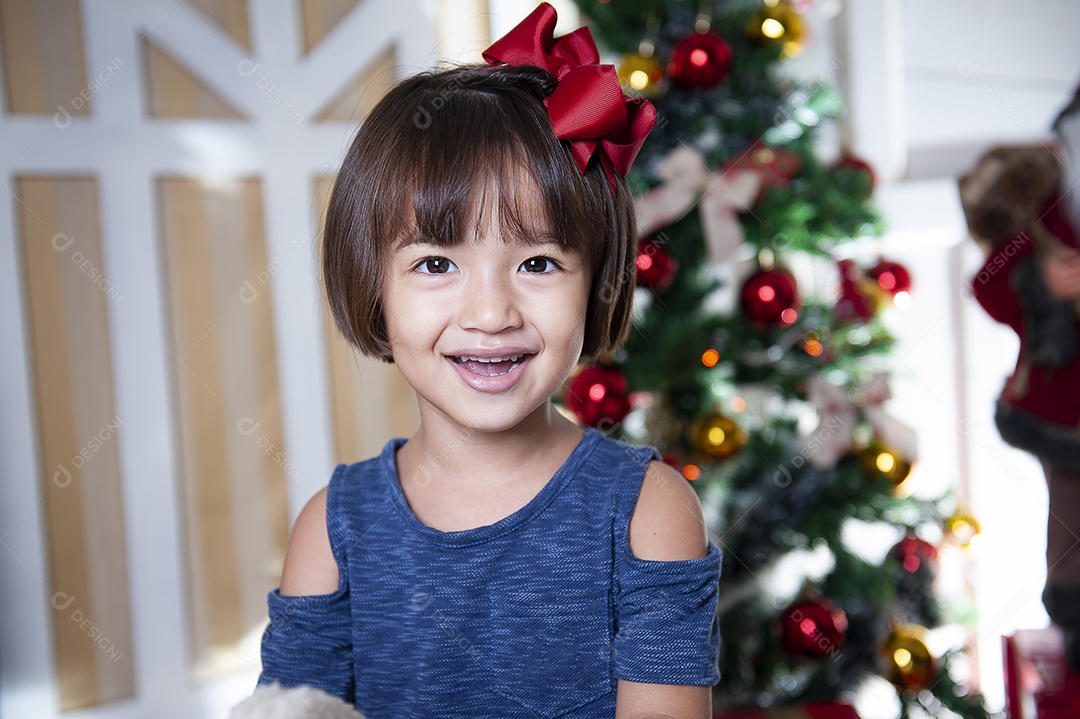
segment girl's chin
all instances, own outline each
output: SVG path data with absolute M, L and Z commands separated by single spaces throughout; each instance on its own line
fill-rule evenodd
M 451 423 L 460 427 L 462 432 L 475 432 L 494 435 L 499 434 L 511 434 L 519 432 L 541 432 L 546 428 L 568 421 L 555 409 L 550 400 L 547 399 L 538 406 L 528 411 L 506 412 L 478 410 L 474 412 L 441 412 Z

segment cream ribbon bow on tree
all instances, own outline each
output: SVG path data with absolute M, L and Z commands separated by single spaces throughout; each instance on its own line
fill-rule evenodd
M 680 219 L 698 202 L 708 259 L 711 264 L 717 264 L 730 257 L 745 240 L 737 214 L 750 209 L 762 189 L 762 180 L 758 173 L 745 169 L 731 169 L 721 173 L 713 173 L 699 154 L 685 145 L 680 145 L 662 160 L 657 170 L 658 175 L 666 182 L 637 199 L 636 208 L 639 235 L 643 237 Z
M 891 395 L 885 374 L 879 372 L 850 395 L 845 388 L 836 386 L 818 374 L 809 379 L 808 400 L 817 409 L 820 419 L 819 425 L 804 441 L 804 454 L 811 464 L 821 470 L 835 467 L 840 458 L 851 449 L 854 442 L 854 432 L 860 412 L 872 426 L 875 439 L 913 464 L 917 453 L 917 435 L 911 428 L 886 414 L 883 405 Z

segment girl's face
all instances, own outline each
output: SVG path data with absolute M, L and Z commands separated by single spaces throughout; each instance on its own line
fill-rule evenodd
M 538 412 L 546 412 L 549 400 L 573 370 L 582 350 L 586 312 L 592 275 L 583 256 L 559 246 L 541 230 L 526 240 L 504 239 L 499 227 L 497 208 L 488 208 L 475 231 L 475 240 L 446 248 L 421 242 L 400 244 L 391 255 L 383 289 L 383 309 L 394 362 L 418 395 L 422 424 L 447 421 L 460 428 L 488 432 L 508 431 Z

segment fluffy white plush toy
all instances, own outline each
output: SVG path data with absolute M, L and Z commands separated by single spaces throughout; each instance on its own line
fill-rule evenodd
M 258 687 L 253 695 L 236 706 L 230 714 L 229 719 L 366 719 L 355 708 L 339 699 L 312 687 L 283 688 L 276 684 Z

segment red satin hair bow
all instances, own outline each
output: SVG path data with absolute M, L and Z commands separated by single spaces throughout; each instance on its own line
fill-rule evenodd
M 530 65 L 545 69 L 558 79 L 557 88 L 544 100 L 556 137 L 569 142 L 570 152 L 583 175 L 592 156 L 596 153 L 615 193 L 615 173 L 626 175 L 656 119 L 655 107 L 647 100 L 627 97 L 623 94 L 614 66 L 599 64 L 599 53 L 588 28 L 583 27 L 556 40 L 553 35 L 557 17 L 555 9 L 546 2 L 540 4 L 530 15 L 485 51 L 482 56 L 489 64 Z

